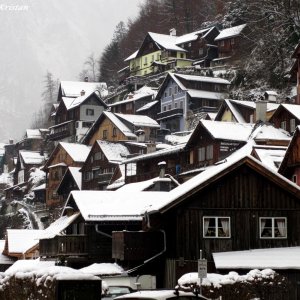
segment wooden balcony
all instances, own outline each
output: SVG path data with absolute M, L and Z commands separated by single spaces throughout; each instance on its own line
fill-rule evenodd
M 181 108 L 174 108 L 176 109 L 172 109 L 167 111 L 161 112 L 157 114 L 158 118 L 158 120 L 161 120 L 170 118 L 179 117 L 183 116 L 183 109 Z
M 75 134 L 75 121 L 71 120 L 73 121 L 68 121 L 54 126 L 50 127 L 50 132 L 48 136 L 48 139 L 53 141 L 62 139 L 70 136 L 74 134 Z
M 57 236 L 52 239 L 41 239 L 39 242 L 39 247 L 40 255 L 48 257 L 67 256 L 87 256 L 88 252 L 87 247 L 87 235 L 66 235 L 64 236 Z

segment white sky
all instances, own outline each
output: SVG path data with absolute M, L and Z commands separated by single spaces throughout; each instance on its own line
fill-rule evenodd
M 0 141 L 7 142 L 9 138 L 19 139 L 25 132 L 26 128 L 30 126 L 32 113 L 38 109 L 41 102 L 41 95 L 44 77 L 48 69 L 57 78 L 61 80 L 77 80 L 79 73 L 83 68 L 83 64 L 86 58 L 92 53 L 98 58 L 106 45 L 110 42 L 116 25 L 121 21 L 127 22 L 129 18 L 134 19 L 139 11 L 138 5 L 145 0 L 12 0 L 0 1 L 0 18 L 1 22 L 0 33 L 0 64 L 1 68 L 0 77 L 0 134 Z

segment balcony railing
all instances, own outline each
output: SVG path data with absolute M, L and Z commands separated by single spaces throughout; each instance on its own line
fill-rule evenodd
M 40 255 L 48 257 L 67 256 L 85 256 L 88 254 L 87 247 L 87 235 L 66 235 L 64 236 L 57 236 L 52 239 L 44 239 L 40 240 L 39 245 Z
M 177 116 L 183 116 L 183 109 L 181 108 L 174 108 L 176 109 L 172 109 L 167 111 L 161 112 L 157 114 L 158 116 L 158 120 L 160 120 Z
M 65 122 L 51 127 L 49 128 L 50 130 L 49 137 L 48 135 L 49 140 L 56 140 L 60 139 L 73 135 L 75 132 L 75 121 L 72 120 L 72 121 Z

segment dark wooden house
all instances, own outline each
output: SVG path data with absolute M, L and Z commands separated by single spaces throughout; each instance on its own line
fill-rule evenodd
M 285 155 L 281 164 L 280 165 L 278 172 L 287 178 L 298 185 L 300 185 L 300 155 L 299 151 L 300 139 L 300 130 L 299 126 L 297 126 L 292 139 L 289 145 Z
M 244 25 L 239 25 L 234 27 L 223 29 L 220 33 L 215 39 L 218 47 L 218 57 L 212 61 L 212 67 L 221 66 L 225 64 L 238 64 L 243 56 L 243 53 L 240 51 L 243 49 L 249 49 L 249 44 L 247 48 L 243 48 L 246 47 L 247 40 L 244 36 L 247 29 L 247 24 L 242 24 Z
M 269 121 L 274 124 L 275 127 L 284 129 L 285 130 L 291 133 L 293 133 L 296 127 L 296 126 L 300 125 L 300 105 L 296 104 L 288 104 L 282 103 L 276 110 L 272 116 Z
M 150 234 L 156 231 L 165 236 L 165 245 L 155 259 L 160 261 L 160 269 L 152 269 L 153 273 L 157 273 L 159 285 L 169 287 L 176 285 L 176 281 L 183 273 L 196 272 L 200 249 L 208 262 L 208 272 L 216 272 L 212 253 L 254 249 L 300 246 L 299 228 L 300 224 L 300 188 L 277 173 L 266 167 L 254 158 L 247 156 L 233 156 L 223 163 L 210 168 L 174 189 L 165 195 L 162 201 L 157 194 L 158 201 L 152 204 L 151 209 L 145 209 L 144 222 L 145 237 L 149 232 L 149 237 L 152 241 L 153 245 L 161 243 Z M 120 248 L 124 247 L 120 241 L 122 233 L 118 232 L 113 237 L 113 250 L 116 244 Z M 134 261 L 120 259 L 118 253 L 113 251 L 113 257 L 119 258 L 121 264 L 134 266 Z M 127 242 L 125 248 L 128 252 L 132 245 Z M 152 261 L 145 263 L 150 270 Z M 134 247 L 143 247 L 136 241 Z M 131 235 L 127 231 L 122 236 Z
M 128 148 L 120 143 L 115 143 L 101 140 L 97 140 L 92 147 L 90 152 L 86 160 L 81 169 L 82 175 L 82 190 L 105 190 L 111 179 L 116 169 L 120 163 L 130 155 Z
M 47 175 L 46 186 L 46 203 L 48 206 L 63 205 L 63 197 L 57 194 L 57 190 L 64 175 L 68 167 L 81 167 L 85 161 L 90 151 L 90 147 L 85 145 L 80 144 L 68 143 L 60 142 L 51 154 L 48 160 L 43 168 Z

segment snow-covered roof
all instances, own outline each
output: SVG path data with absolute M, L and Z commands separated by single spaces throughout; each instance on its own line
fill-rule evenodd
M 38 236 L 38 239 L 51 239 L 58 235 L 63 235 L 63 231 L 81 214 L 77 212 L 78 213 L 75 213 L 70 216 L 64 215 L 66 216 L 62 216 L 59 218 L 48 227 L 46 229 L 42 230 Z
M 33 260 L 29 259 L 31 260 L 18 260 L 9 268 L 5 271 L 5 275 L 9 275 L 12 276 L 18 272 L 31 272 L 35 270 L 37 271 L 42 269 L 44 268 L 51 267 L 55 265 L 55 261 L 41 261 L 37 259 Z
M 80 171 L 81 168 L 79 167 L 70 167 L 68 168 L 76 183 L 79 189 L 81 190 L 82 184 L 82 173 Z
M 144 154 L 125 160 L 121 163 L 126 164 L 133 162 L 140 161 L 146 159 L 155 158 L 153 157 L 158 157 L 175 153 L 182 151 L 185 147 L 186 144 L 184 142 L 183 144 L 179 144 L 171 147 L 153 152 L 152 153 Z
M 221 100 L 225 98 L 226 96 L 226 94 L 224 93 L 213 92 L 209 91 L 199 90 L 192 89 L 188 89 L 187 93 L 189 94 L 191 98 L 211 99 L 216 100 Z
M 215 77 L 201 76 L 194 75 L 182 74 L 175 74 L 176 77 L 184 79 L 190 81 L 206 82 L 213 83 L 224 84 L 228 85 L 231 83 L 227 80 L 222 78 Z
M 268 148 L 264 147 L 254 146 L 255 151 L 260 161 L 269 168 L 273 169 L 273 170 L 277 171 L 279 166 L 283 159 L 285 155 L 287 147 L 270 147 Z
M 133 133 L 132 132 L 117 116 L 113 113 L 112 112 L 104 111 L 103 114 L 104 115 L 111 120 L 111 121 L 124 135 L 128 137 L 132 137 L 137 138 L 137 136 Z
M 236 103 L 237 104 L 248 107 L 255 109 L 256 107 L 256 103 L 253 101 L 236 100 L 228 100 L 234 104 Z M 279 107 L 279 104 L 275 103 L 268 102 L 267 105 L 267 112 L 275 110 Z
M 74 200 L 81 214 L 85 221 L 142 221 L 143 214 L 147 207 L 151 206 L 153 202 L 161 202 L 164 198 L 165 192 L 152 192 L 136 192 L 136 193 L 117 191 L 72 191 L 69 196 L 66 205 L 69 205 L 70 198 Z
M 68 153 L 75 162 L 85 162 L 86 159 L 90 151 L 91 147 L 86 145 L 73 143 L 60 142 L 61 147 Z
M 171 144 L 171 145 L 175 145 L 187 143 L 192 133 L 192 131 L 187 131 L 189 132 L 181 132 L 185 134 L 180 134 L 180 132 L 176 133 L 172 133 L 165 136 L 165 141 Z
M 136 58 L 137 55 L 139 50 L 136 51 L 124 60 L 124 61 L 128 61 L 133 59 Z
M 182 35 L 183 36 L 178 36 L 176 39 L 176 44 L 179 45 L 189 42 L 197 40 L 198 36 L 202 34 L 207 34 L 213 27 L 209 28 L 207 28 L 190 33 Z
M 122 144 L 118 143 L 114 143 L 106 141 L 101 140 L 97 140 L 97 142 L 99 146 L 108 160 L 110 162 L 115 163 L 120 162 L 126 158 L 130 153 L 127 148 L 127 147 Z
M 42 165 L 45 161 L 47 159 L 47 155 L 40 155 L 42 154 L 38 151 L 31 151 L 21 150 L 20 149 L 19 154 L 25 164 L 40 165 Z
M 212 136 L 216 139 L 228 140 L 237 141 L 247 141 L 253 129 L 254 125 L 252 124 L 243 123 L 227 122 L 204 120 L 199 120 L 202 124 Z
M 176 51 L 187 52 L 186 50 L 176 45 L 177 37 L 175 36 L 168 35 L 155 33 L 151 32 L 148 32 L 149 35 L 161 50 L 162 47 L 163 49 Z
M 160 101 L 156 100 L 154 101 L 152 101 L 146 104 L 140 108 L 135 111 L 138 112 L 145 111 L 149 109 L 155 105 Z
M 260 269 L 264 268 L 281 269 L 300 269 L 300 247 L 281 247 L 279 248 L 256 249 L 250 250 L 240 251 L 236 251 L 213 253 L 214 262 L 217 269 Z
M 43 230 L 20 229 L 7 229 L 8 251 L 9 254 L 21 254 L 25 253 L 29 250 L 31 249 L 38 244 L 37 238 L 38 239 Z
M 69 81 L 61 81 L 60 85 L 62 93 L 62 96 L 69 97 L 77 97 L 81 96 L 81 91 L 84 90 L 86 94 L 89 93 L 99 90 L 100 92 L 104 90 L 107 90 L 107 86 L 106 83 L 102 82 L 89 82 Z
M 255 129 L 251 135 L 251 138 L 258 142 L 262 140 L 262 141 L 269 140 L 273 140 L 290 141 L 291 137 L 289 133 L 281 128 L 276 128 L 272 125 L 271 125 L 264 124 L 259 126 Z
M 93 94 L 94 94 L 100 99 L 98 95 L 98 91 L 89 91 L 91 92 L 87 92 L 83 95 L 75 98 L 67 97 L 62 97 L 62 101 L 63 101 L 65 105 L 67 110 L 69 110 L 74 109 L 74 108 L 79 106 L 88 98 Z
M 222 39 L 226 39 L 234 37 L 240 35 L 243 29 L 245 28 L 246 24 L 242 24 L 244 25 L 241 25 L 225 29 L 221 31 L 219 35 L 215 38 L 215 41 L 222 40 Z
M 123 273 L 124 273 L 124 269 L 122 267 L 115 263 L 95 263 L 93 264 L 88 266 L 80 269 L 78 270 L 84 273 L 95 275 L 119 275 Z
M 136 127 L 149 127 L 160 128 L 160 125 L 154 120 L 147 116 L 143 115 L 124 114 L 122 114 L 116 113 L 115 115 L 120 119 L 126 121 L 130 123 Z
M 282 106 L 293 115 L 298 119 L 300 120 L 300 105 L 292 104 L 281 104 L 281 106 Z
M 42 137 L 41 133 L 39 129 L 27 129 L 26 132 L 26 138 L 31 139 L 41 139 Z

